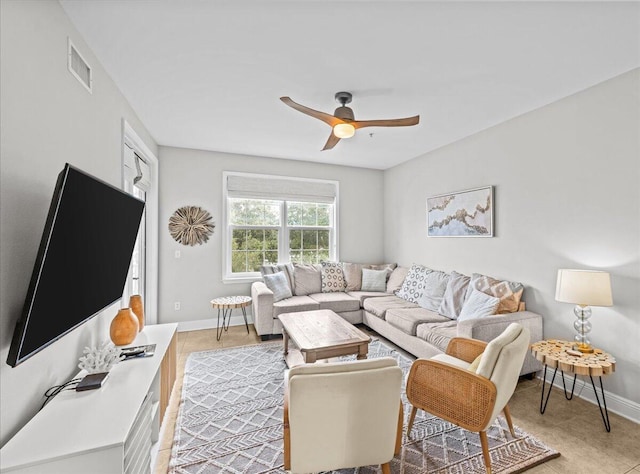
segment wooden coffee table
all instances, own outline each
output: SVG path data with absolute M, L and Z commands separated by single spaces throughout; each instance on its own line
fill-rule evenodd
M 286 363 L 289 368 L 305 363 L 312 363 L 319 359 L 324 359 L 352 354 L 356 354 L 358 359 L 366 359 L 371 338 L 331 310 L 317 310 L 282 314 L 277 317 L 283 325 L 284 354 Z M 289 351 L 289 338 L 299 348 Z

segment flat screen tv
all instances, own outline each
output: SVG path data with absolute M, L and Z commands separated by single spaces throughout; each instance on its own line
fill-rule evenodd
M 58 176 L 21 316 L 16 324 L 7 360 L 8 364 L 14 367 L 59 339 L 122 297 L 139 226 L 145 203 L 118 189 L 67 164 Z

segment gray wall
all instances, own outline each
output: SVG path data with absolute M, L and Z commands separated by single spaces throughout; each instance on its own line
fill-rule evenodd
M 121 183 L 121 121 L 123 117 L 133 126 L 151 149 L 156 152 L 156 145 L 68 19 L 57 1 L 20 1 L 2 0 L 0 9 L 1 25 L 0 49 L 1 57 L 0 98 L 1 108 L 0 167 L 1 171 L 0 194 L 0 374 L 0 446 L 33 416 L 42 402 L 42 394 L 49 387 L 71 378 L 78 370 L 76 366 L 84 346 L 108 339 L 108 326 L 117 308 L 112 307 L 17 367 L 12 369 L 5 363 L 15 323 L 21 311 L 57 175 L 66 161 L 119 187 Z M 94 70 L 94 91 L 90 95 L 66 69 L 68 35 Z M 51 307 L 51 317 L 66 309 Z M 69 288 L 69 304 L 73 304 L 73 288 Z
M 415 262 L 446 271 L 476 272 L 519 281 L 526 285 L 525 298 L 528 308 L 543 315 L 545 337 L 573 338 L 573 305 L 555 302 L 554 298 L 557 268 L 595 268 L 611 272 L 614 307 L 593 309 L 593 344 L 612 353 L 618 361 L 616 374 L 606 379 L 607 390 L 636 403 L 640 402 L 640 196 L 640 70 L 635 70 L 562 100 L 385 171 L 385 259 L 408 265 Z M 426 238 L 426 197 L 486 185 L 495 185 L 495 238 Z
M 214 314 L 208 302 L 214 297 L 219 296 L 250 293 L 250 283 L 226 284 L 222 282 L 222 171 L 234 171 L 335 180 L 339 182 L 339 245 L 340 259 L 355 262 L 377 262 L 383 259 L 383 223 L 382 218 L 383 192 L 383 171 L 276 159 L 165 147 L 160 147 L 160 235 L 159 239 L 160 257 L 159 322 L 180 322 L 213 319 Z M 210 212 L 216 225 L 212 238 L 205 244 L 193 247 L 183 246 L 173 240 L 167 230 L 168 219 L 175 210 L 183 205 L 199 205 Z M 181 311 L 174 311 L 175 301 L 181 302 Z M 181 259 L 174 258 L 175 250 L 181 250 Z

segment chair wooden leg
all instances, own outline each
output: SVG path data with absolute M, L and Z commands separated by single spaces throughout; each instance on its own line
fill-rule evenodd
M 411 437 L 410 435 L 417 411 L 417 407 L 413 406 L 412 405 L 412 409 L 408 423 L 407 432 L 407 437 Z
M 383 474 L 391 474 L 390 465 L 389 463 L 385 463 L 381 465 L 382 471 Z
M 510 412 L 508 405 L 504 405 L 503 412 L 509 427 L 512 436 L 515 438 L 516 436 L 514 429 Z
M 401 450 L 402 445 L 403 425 L 404 419 L 403 404 L 401 401 L 400 403 L 397 430 L 396 439 L 396 443 L 394 451 L 394 455 L 399 455 Z
M 484 462 L 487 474 L 491 474 L 491 462 L 489 452 L 488 441 L 487 436 L 485 431 L 480 431 L 479 433 L 482 447 Z

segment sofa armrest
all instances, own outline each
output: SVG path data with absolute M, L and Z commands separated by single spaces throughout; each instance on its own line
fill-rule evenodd
M 254 323 L 257 334 L 261 336 L 264 335 L 271 335 L 273 331 L 273 293 L 262 281 L 258 281 L 251 284 L 251 293 L 253 308 Z
M 457 326 L 457 336 L 462 337 L 476 339 L 489 342 L 502 333 L 512 322 L 516 322 L 529 329 L 531 336 L 531 342 L 535 342 L 542 339 L 542 315 L 528 311 L 520 311 L 518 312 L 475 319 L 460 321 Z
M 516 322 L 529 329 L 531 338 L 530 343 L 536 342 L 543 339 L 543 320 L 541 315 L 530 311 L 520 311 L 518 312 L 458 322 L 457 333 L 458 337 L 463 337 L 477 339 L 489 342 L 503 332 L 511 322 Z M 520 375 L 532 373 L 542 369 L 542 365 L 529 353 L 526 357 Z

